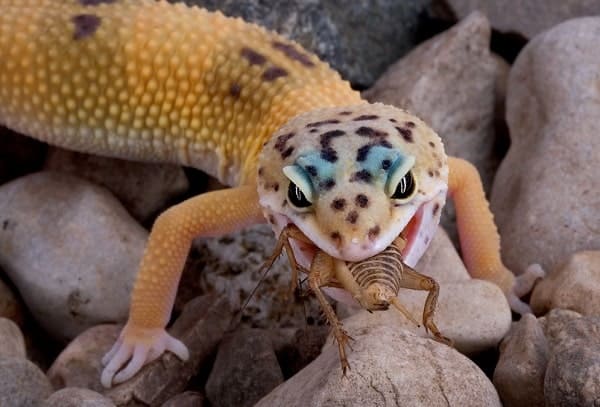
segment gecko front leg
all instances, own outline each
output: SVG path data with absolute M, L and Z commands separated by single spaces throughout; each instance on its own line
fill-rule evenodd
M 165 350 L 169 350 L 185 361 L 188 357 L 188 350 L 182 342 L 171 336 L 164 330 L 170 315 L 182 270 L 193 239 L 198 236 L 207 237 L 230 233 L 252 224 L 264 222 L 255 186 L 244 186 L 236 188 L 216 191 L 200 195 L 183 202 L 171 208 L 158 217 L 152 229 L 133 289 L 130 313 L 129 318 L 116 343 L 103 359 L 105 366 L 101 378 L 102 384 L 108 388 L 113 384 L 124 382 L 134 375 L 146 364 L 159 357 Z

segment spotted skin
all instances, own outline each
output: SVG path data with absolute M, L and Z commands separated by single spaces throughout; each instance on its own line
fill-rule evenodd
M 473 274 L 499 283 L 510 296 L 515 277 L 500 262 L 497 233 L 484 197 L 479 195 L 478 176 L 458 161 L 448 160 L 438 137 L 423 122 L 398 108 L 365 102 L 334 70 L 298 45 L 256 25 L 186 5 L 147 0 L 0 0 L 0 123 L 28 136 L 72 150 L 133 160 L 171 162 L 199 168 L 233 188 L 197 196 L 167 210 L 154 223 L 135 282 L 129 319 L 113 349 L 105 356 L 102 383 L 107 387 L 124 381 L 167 350 L 186 360 L 188 348 L 165 331 L 188 250 L 194 236 L 215 236 L 268 220 L 277 234 L 291 221 L 310 239 L 310 244 L 295 247 L 309 264 L 317 249 L 342 261 L 359 260 L 384 249 L 402 230 L 411 237 L 403 255 L 406 263 L 415 265 L 433 236 L 449 184 L 457 203 L 463 250 L 482 249 L 483 256 L 467 256 Z M 288 198 L 290 181 L 282 171 L 291 164 L 314 196 L 312 206 L 299 211 Z M 414 197 L 403 202 L 390 198 L 389 179 L 396 179 L 398 168 L 412 171 L 417 183 Z

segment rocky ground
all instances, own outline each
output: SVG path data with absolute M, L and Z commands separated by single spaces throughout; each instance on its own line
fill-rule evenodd
M 501 234 L 504 261 L 517 275 L 534 261 L 542 265 L 549 276 L 536 286 L 529 299 L 535 315 L 512 316 L 502 292 L 492 284 L 470 278 L 456 252 L 452 208 L 446 211 L 442 228 L 416 269 L 435 278 L 442 288 L 435 323 L 454 343 L 453 349 L 434 340 L 393 311 L 371 313 L 340 305 L 336 308 L 353 340 L 349 358 L 352 369 L 342 378 L 337 352 L 313 298 L 287 295 L 291 275 L 285 261 L 278 262 L 241 313 L 240 308 L 261 278 L 259 268 L 275 244 L 268 226 L 256 226 L 238 234 L 196 241 L 180 285 L 171 332 L 189 346 L 191 357 L 185 364 L 169 353 L 128 382 L 107 391 L 99 383 L 101 357 L 113 343 L 127 314 L 130 290 L 148 231 L 157 213 L 195 193 L 220 187 L 199 172 L 174 166 L 141 164 L 84 155 L 49 147 L 2 129 L 0 146 L 0 406 L 365 406 L 489 406 L 597 406 L 600 402 L 600 133 L 600 19 L 598 1 L 527 1 L 528 7 L 515 7 L 512 2 L 487 0 L 397 1 L 356 2 L 340 8 L 336 1 L 289 1 L 275 7 L 275 1 L 224 1 L 187 1 L 239 15 L 283 32 L 322 56 L 363 92 L 366 99 L 405 107 L 427 121 L 442 137 L 449 154 L 469 159 L 480 169 Z M 422 311 L 424 293 L 402 291 L 401 300 L 415 316 Z M 438 35 L 426 40 L 430 33 L 445 28 Z

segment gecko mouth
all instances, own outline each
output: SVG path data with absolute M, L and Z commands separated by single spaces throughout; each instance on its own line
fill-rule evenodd
M 422 223 L 424 210 L 425 205 L 422 205 L 411 219 L 407 225 L 402 231 L 399 236 L 406 242 L 405 246 L 401 250 L 402 256 L 405 258 L 414 246 L 418 236 L 420 227 Z

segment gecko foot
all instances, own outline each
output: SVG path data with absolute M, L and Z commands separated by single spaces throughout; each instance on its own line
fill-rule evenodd
M 506 295 L 510 306 L 513 311 L 522 315 L 529 313 L 532 313 L 530 306 L 521 300 L 520 298 L 531 291 L 534 285 L 537 280 L 545 277 L 545 272 L 539 264 L 533 264 L 528 266 L 524 273 L 516 277 L 512 289 L 513 290 Z
M 189 357 L 189 352 L 186 346 L 182 342 L 168 334 L 163 328 L 143 328 L 133 327 L 127 324 L 123 329 L 118 339 L 109 352 L 103 357 L 102 362 L 104 366 L 101 377 L 101 383 L 105 388 L 109 388 L 114 384 L 119 384 L 131 378 L 145 365 L 153 361 L 162 355 L 166 350 L 170 351 L 185 362 Z

